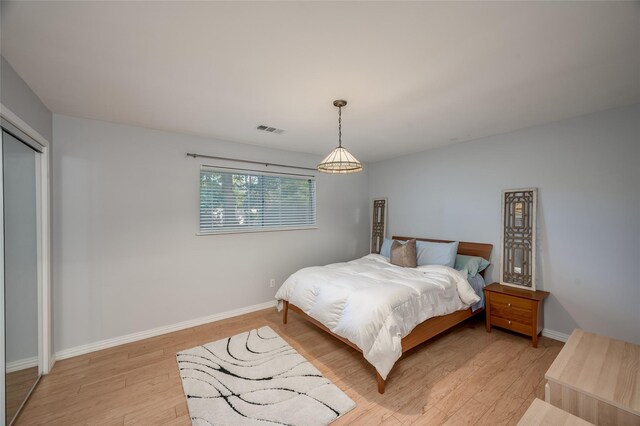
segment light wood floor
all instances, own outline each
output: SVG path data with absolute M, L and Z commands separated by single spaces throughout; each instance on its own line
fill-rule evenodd
M 38 367 L 31 367 L 5 374 L 5 419 L 10 420 L 14 417 L 38 378 Z
M 289 325 L 282 325 L 280 316 L 273 308 L 57 362 L 51 373 L 43 377 L 17 421 L 17 425 L 65 425 L 88 424 L 111 425 L 145 424 L 188 425 L 190 422 L 175 359 L 176 352 L 268 324 L 357 403 L 357 407 L 334 424 L 398 425 L 405 424 L 453 425 L 462 424 L 515 424 L 535 397 L 543 398 L 544 374 L 562 347 L 562 343 L 541 337 L 538 349 L 531 348 L 530 339 L 494 329 L 487 335 L 481 318 L 472 319 L 406 354 L 396 365 L 389 376 L 385 395 L 377 394 L 375 370 L 354 350 L 299 318 L 295 313 L 289 313 Z

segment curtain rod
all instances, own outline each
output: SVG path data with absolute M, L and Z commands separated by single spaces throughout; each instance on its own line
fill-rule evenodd
M 255 172 L 261 174 L 271 174 L 285 176 L 297 176 L 302 177 L 315 178 L 315 175 L 311 175 L 294 173 L 281 172 L 261 170 L 249 169 L 233 167 L 228 167 L 211 165 L 203 164 L 202 167 L 208 168 L 216 170 L 222 169 L 223 170 L 241 171 L 248 172 Z
M 215 156 L 206 155 L 194 153 L 187 153 L 186 156 L 194 158 L 204 158 L 221 160 L 239 162 L 247 163 L 252 164 L 258 164 L 266 166 L 266 167 L 271 166 L 296 169 L 317 171 L 317 169 L 313 168 L 298 166 L 257 161 L 232 158 Z

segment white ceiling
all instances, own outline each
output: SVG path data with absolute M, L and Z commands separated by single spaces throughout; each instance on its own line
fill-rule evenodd
M 343 113 L 343 143 L 362 161 L 374 161 L 624 105 L 640 102 L 640 2 L 431 2 L 427 3 L 297 2 L 13 2 L 2 2 L 1 52 L 53 112 L 167 130 L 296 151 L 326 154 L 337 144 L 335 98 L 345 98 L 349 103 Z M 281 135 L 259 132 L 254 128 L 261 123 L 287 130 Z

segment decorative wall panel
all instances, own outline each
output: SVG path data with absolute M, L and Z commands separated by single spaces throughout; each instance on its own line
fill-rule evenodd
M 502 207 L 502 241 L 501 254 L 502 258 L 501 269 L 501 283 L 535 290 L 535 257 L 537 188 L 524 189 L 508 190 L 503 192 Z
M 387 199 L 373 199 L 372 220 L 371 245 L 371 253 L 379 253 L 383 242 L 386 230 L 387 210 Z

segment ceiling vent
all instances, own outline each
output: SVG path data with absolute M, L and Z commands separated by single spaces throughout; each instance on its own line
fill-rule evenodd
M 277 128 L 264 125 L 259 125 L 258 127 L 257 125 L 257 130 L 278 134 L 281 134 L 285 131 L 283 129 L 279 129 Z

